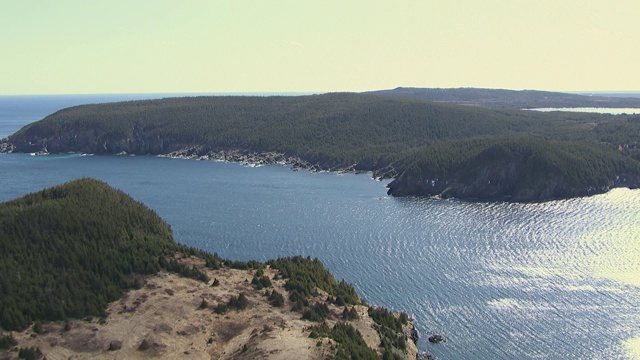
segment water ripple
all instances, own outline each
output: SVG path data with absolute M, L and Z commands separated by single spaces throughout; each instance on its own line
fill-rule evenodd
M 620 189 L 599 196 L 538 204 L 468 203 L 452 200 L 390 198 L 384 195 L 384 185 L 363 176 L 292 172 L 282 167 L 245 168 L 229 164 L 137 157 L 72 157 L 43 162 L 13 154 L 0 156 L 0 168 L 13 176 L 4 178 L 0 198 L 5 200 L 81 176 L 99 177 L 148 205 L 171 224 L 177 241 L 239 260 L 264 259 L 293 255 L 319 257 L 338 278 L 348 279 L 369 302 L 410 312 L 422 333 L 443 333 L 449 340 L 444 346 L 434 346 L 423 340 L 418 346 L 442 359 L 504 359 L 629 358 L 640 334 L 640 250 L 640 192 Z

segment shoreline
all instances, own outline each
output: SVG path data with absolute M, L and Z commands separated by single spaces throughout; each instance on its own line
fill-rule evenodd
M 263 152 L 249 151 L 245 151 L 237 149 L 229 150 L 211 150 L 207 151 L 202 147 L 196 146 L 194 147 L 189 147 L 163 154 L 159 154 L 154 156 L 168 158 L 193 160 L 214 161 L 230 163 L 238 163 L 245 166 L 254 167 L 273 165 L 287 166 L 293 171 L 307 170 L 313 173 L 330 172 L 340 175 L 347 174 L 370 174 L 371 178 L 377 181 L 394 178 L 390 173 L 396 174 L 392 166 L 388 166 L 383 169 L 387 171 L 375 170 L 356 169 L 358 164 L 354 164 L 350 166 L 337 166 L 331 167 L 317 162 L 313 164 L 296 156 L 289 156 L 282 152 L 270 151 Z M 126 155 L 125 152 L 119 155 Z
M 123 151 L 116 153 L 99 153 L 99 155 L 133 156 L 142 155 L 180 159 L 200 160 L 236 163 L 251 167 L 259 167 L 269 165 L 287 166 L 292 171 L 306 170 L 313 173 L 330 172 L 340 175 L 349 174 L 366 174 L 376 181 L 390 180 L 386 186 L 387 194 L 394 197 L 440 198 L 444 199 L 453 198 L 468 202 L 486 202 L 535 203 L 592 196 L 606 193 L 613 188 L 622 188 L 635 189 L 639 187 L 622 176 L 616 176 L 616 180 L 605 186 L 593 186 L 581 188 L 567 188 L 561 189 L 562 194 L 551 194 L 555 189 L 526 189 L 518 194 L 510 194 L 506 193 L 483 195 L 478 182 L 468 185 L 454 179 L 449 181 L 439 179 L 447 186 L 441 187 L 425 186 L 420 182 L 412 182 L 407 180 L 404 175 L 396 170 L 393 163 L 382 166 L 358 163 L 346 165 L 330 160 L 313 162 L 305 160 L 298 156 L 293 156 L 277 151 L 255 151 L 244 149 L 225 149 L 219 148 L 213 149 L 209 146 L 196 145 L 185 147 L 165 153 L 152 153 L 140 154 Z M 0 153 L 16 153 L 16 147 L 8 138 L 0 139 Z M 48 149 L 44 147 L 31 155 L 49 155 Z M 82 155 L 95 155 L 82 153 Z

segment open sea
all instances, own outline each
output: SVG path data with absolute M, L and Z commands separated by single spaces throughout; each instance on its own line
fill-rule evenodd
M 295 172 L 284 166 L 246 167 L 238 164 L 141 156 L 107 156 L 0 154 L 0 202 L 84 176 L 101 179 L 151 207 L 172 226 L 176 241 L 238 260 L 262 260 L 291 255 L 318 257 L 338 279 L 346 278 L 369 303 L 406 311 L 413 317 L 422 336 L 418 347 L 441 359 L 640 359 L 640 190 L 615 189 L 604 195 L 537 204 L 471 203 L 450 200 L 387 197 L 385 184 L 365 175 L 339 175 L 332 173 Z M 26 124 L 62 108 L 77 104 L 161 97 L 165 95 L 84 95 L 80 96 L 0 96 L 0 137 L 7 136 Z M 429 344 L 425 338 L 435 332 L 448 338 L 445 344 Z

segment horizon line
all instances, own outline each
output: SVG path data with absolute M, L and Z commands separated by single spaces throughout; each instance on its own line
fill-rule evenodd
M 553 90 L 529 89 L 487 88 L 483 87 L 420 87 L 401 86 L 393 88 L 359 91 L 272 91 L 207 91 L 203 92 L 197 91 L 179 92 L 107 92 L 85 93 L 36 93 L 30 94 L 26 93 L 20 94 L 0 94 L 1 97 L 22 96 L 94 96 L 151 95 L 155 96 L 168 95 L 178 95 L 187 97 L 192 96 L 206 96 L 210 95 L 215 96 L 294 96 L 317 95 L 333 93 L 365 93 L 381 91 L 390 91 L 398 89 L 437 89 L 446 90 L 463 89 L 525 91 L 533 91 L 550 92 L 570 94 L 640 94 L 640 89 L 636 90 L 565 90 L 561 91 Z

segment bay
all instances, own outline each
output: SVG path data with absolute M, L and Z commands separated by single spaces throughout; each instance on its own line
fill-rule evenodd
M 0 202 L 86 175 L 103 180 L 152 208 L 173 227 L 176 241 L 239 260 L 262 260 L 291 255 L 319 257 L 337 277 L 350 281 L 369 303 L 409 312 L 423 336 L 418 346 L 441 359 L 629 359 L 640 358 L 640 191 L 619 189 L 593 197 L 535 204 L 471 203 L 450 200 L 387 197 L 384 182 L 375 181 L 369 176 L 326 173 L 295 172 L 284 166 L 246 167 L 237 164 L 140 156 L 83 156 L 76 154 L 33 156 L 22 154 L 0 154 Z M 60 108 L 88 101 L 82 96 L 0 97 L 0 134 L 7 134 Z M 449 341 L 434 346 L 425 340 L 429 333 L 442 333 Z M 95 96 L 90 102 L 128 100 L 127 96 Z

